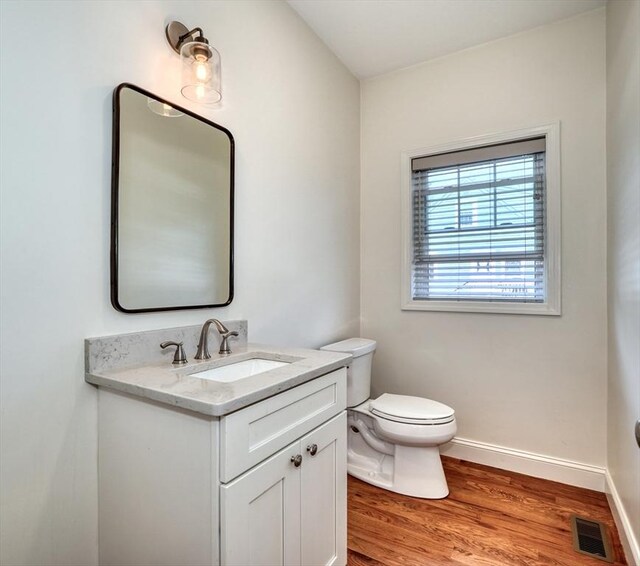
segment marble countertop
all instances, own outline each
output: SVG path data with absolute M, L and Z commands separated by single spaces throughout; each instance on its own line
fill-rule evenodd
M 86 381 L 92 384 L 211 416 L 220 417 L 272 396 L 349 364 L 352 358 L 350 354 L 307 349 L 285 348 L 256 344 L 248 344 L 234 348 L 233 354 L 222 356 L 213 353 L 211 359 L 199 361 L 190 360 L 188 364 L 180 366 L 172 365 L 170 360 L 154 361 L 150 363 L 115 367 L 98 367 L 94 364 L 89 364 L 85 377 Z M 259 358 L 289 362 L 287 365 L 229 383 L 223 383 L 191 376 L 191 374 L 253 358 Z

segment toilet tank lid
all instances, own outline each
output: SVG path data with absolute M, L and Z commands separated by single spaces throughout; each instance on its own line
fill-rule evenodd
M 320 350 L 339 352 L 351 353 L 355 358 L 372 352 L 376 349 L 376 341 L 364 338 L 352 338 L 337 342 L 321 347 Z
M 421 420 L 448 419 L 454 415 L 454 410 L 443 403 L 420 397 L 400 395 L 386 393 L 371 402 L 370 407 L 373 413 L 379 413 L 391 416 Z

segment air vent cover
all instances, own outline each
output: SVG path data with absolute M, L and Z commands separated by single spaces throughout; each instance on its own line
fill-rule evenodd
M 573 535 L 574 549 L 579 552 L 607 562 L 613 562 L 612 553 L 605 525 L 603 523 L 586 519 L 572 514 L 571 519 L 571 527 Z

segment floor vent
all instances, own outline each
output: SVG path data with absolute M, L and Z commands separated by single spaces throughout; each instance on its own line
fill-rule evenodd
M 574 549 L 579 552 L 607 562 L 613 562 L 612 552 L 605 525 L 601 522 L 593 521 L 575 515 L 571 515 L 571 526 L 574 544 Z

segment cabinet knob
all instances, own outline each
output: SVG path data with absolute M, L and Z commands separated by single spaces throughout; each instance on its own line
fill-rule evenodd
M 313 445 L 308 445 L 306 449 L 310 454 L 311 456 L 315 456 L 317 452 L 318 448 L 317 444 L 311 444 Z
M 293 466 L 298 467 L 301 465 L 302 461 L 302 456 L 299 454 L 291 457 L 291 462 L 295 465 Z

